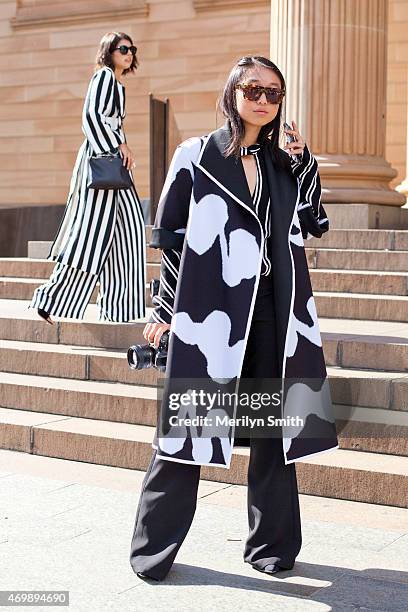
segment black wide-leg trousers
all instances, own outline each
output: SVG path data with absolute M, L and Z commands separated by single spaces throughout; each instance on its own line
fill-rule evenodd
M 249 531 L 244 550 L 244 560 L 260 570 L 274 564 L 286 569 L 291 569 L 300 550 L 302 541 L 299 503 L 295 464 L 285 465 L 281 437 L 263 438 L 251 437 L 250 442 L 250 454 L 248 470 L 248 491 L 247 504 Z M 130 562 L 135 573 L 141 572 L 159 580 L 165 578 L 189 530 L 195 513 L 200 475 L 200 465 L 187 464 L 158 459 L 155 450 L 144 479 L 138 505 L 131 545 Z M 269 281 L 261 277 L 241 374 L 241 378 L 276 378 L 280 376 L 281 368 L 275 348 L 276 338 L 273 292 Z

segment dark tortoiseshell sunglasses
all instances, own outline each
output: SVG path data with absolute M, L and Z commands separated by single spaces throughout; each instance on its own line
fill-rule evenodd
M 235 87 L 242 90 L 244 98 L 251 101 L 258 101 L 264 92 L 268 103 L 273 104 L 277 104 L 281 103 L 285 95 L 286 91 L 276 88 L 268 87 L 264 87 L 256 85 L 243 84 L 239 84 Z

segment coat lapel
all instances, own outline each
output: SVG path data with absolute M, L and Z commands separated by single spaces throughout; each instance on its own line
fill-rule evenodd
M 230 130 L 227 123 L 222 127 L 210 134 L 201 156 L 198 166 L 213 180 L 232 196 L 238 202 L 255 212 L 253 201 L 249 189 L 243 165 L 241 159 L 237 159 L 233 156 L 224 157 L 223 152 L 229 141 L 230 135 Z M 275 166 L 269 151 L 264 149 L 270 194 L 274 207 L 280 218 L 280 225 L 283 232 L 284 228 L 289 231 L 298 197 L 298 188 L 296 179 L 293 175 L 289 176 L 288 172 Z
M 254 211 L 254 207 L 243 166 L 241 159 L 236 159 L 234 156 L 224 157 L 223 153 L 230 137 L 230 133 L 227 125 L 217 130 L 210 135 L 207 141 L 198 166 L 213 180 L 232 196 L 235 200 Z
M 274 278 L 279 279 L 276 289 L 280 296 L 276 308 L 279 324 L 278 345 L 284 361 L 287 330 L 291 312 L 294 287 L 293 264 L 290 248 L 290 234 L 299 193 L 296 179 L 292 173 L 275 165 L 270 152 L 264 148 L 265 161 L 271 202 L 271 241 Z M 206 175 L 223 189 L 237 202 L 249 210 L 258 219 L 249 189 L 241 159 L 237 160 L 233 156 L 225 158 L 223 153 L 230 137 L 230 131 L 227 122 L 223 127 L 210 134 L 198 162 L 197 167 L 204 171 Z
M 271 203 L 270 211 L 271 227 L 270 245 L 272 252 L 272 275 L 275 293 L 278 297 L 275 302 L 276 329 L 277 345 L 281 358 L 280 363 L 283 373 L 285 372 L 286 360 L 286 345 L 288 329 L 291 317 L 295 289 L 294 264 L 291 254 L 290 241 L 291 229 L 298 198 L 297 182 L 295 178 L 274 165 L 269 152 L 265 150 L 265 159 Z

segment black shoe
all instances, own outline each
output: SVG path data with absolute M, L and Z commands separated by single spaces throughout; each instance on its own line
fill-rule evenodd
M 267 565 L 262 569 L 253 565 L 252 566 L 254 569 L 260 572 L 270 575 L 274 574 L 285 569 L 275 564 L 269 564 L 271 565 Z
M 140 578 L 144 580 L 152 580 L 160 583 L 161 579 L 155 578 L 143 572 L 137 572 L 136 576 L 137 575 Z
M 37 311 L 39 316 L 47 322 L 47 323 L 52 324 L 54 324 L 53 323 L 50 317 L 50 314 L 44 310 L 40 308 L 38 308 Z

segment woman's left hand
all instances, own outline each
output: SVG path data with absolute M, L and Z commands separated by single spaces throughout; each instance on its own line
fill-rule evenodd
M 123 160 L 123 165 L 129 170 L 133 169 L 135 166 L 133 153 L 126 143 L 124 143 L 118 146 L 121 152 Z
M 297 126 L 297 125 L 293 119 L 292 124 L 293 129 L 290 130 L 284 129 L 285 134 L 290 134 L 295 137 L 295 141 L 291 143 L 287 143 L 284 148 L 288 153 L 290 155 L 299 154 L 303 154 L 304 149 L 305 145 L 305 141 L 301 135 Z

